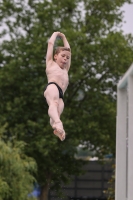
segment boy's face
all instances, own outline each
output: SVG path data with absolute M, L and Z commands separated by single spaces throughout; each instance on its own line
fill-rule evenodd
M 64 69 L 66 67 L 70 60 L 71 53 L 68 51 L 64 51 L 66 50 L 59 52 L 59 53 L 54 55 L 54 59 L 56 63 L 60 66 L 60 68 Z

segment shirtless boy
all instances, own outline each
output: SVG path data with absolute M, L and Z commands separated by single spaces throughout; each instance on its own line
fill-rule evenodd
M 48 81 L 48 83 L 44 91 L 44 97 L 45 97 L 49 107 L 48 110 L 48 114 L 50 118 L 50 124 L 54 130 L 54 134 L 59 137 L 62 142 L 65 138 L 65 133 L 62 122 L 61 123 L 60 117 L 63 111 L 64 107 L 63 96 L 67 88 L 69 82 L 68 73 L 70 67 L 71 61 L 71 55 L 70 46 L 64 34 L 60 32 L 54 32 L 50 38 L 48 42 L 48 45 L 46 57 L 46 73 Z M 60 37 L 64 43 L 64 47 L 57 47 L 53 55 L 53 49 L 55 41 L 57 37 Z

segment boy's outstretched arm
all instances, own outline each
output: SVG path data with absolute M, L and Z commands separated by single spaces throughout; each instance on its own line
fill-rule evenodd
M 67 40 L 65 35 L 63 33 L 59 33 L 59 35 L 62 39 L 64 44 L 64 47 L 70 48 L 70 46 Z M 71 63 L 71 55 L 70 53 L 69 63 L 67 67 L 68 72 L 69 71 Z
M 59 33 L 59 35 L 62 39 L 64 44 L 64 47 L 66 47 L 70 48 L 70 46 L 67 40 L 65 35 L 63 33 Z
M 46 66 L 50 65 L 48 64 L 51 63 L 53 60 L 53 49 L 56 38 L 60 33 L 61 32 L 54 32 L 50 38 L 48 42 L 47 52 L 46 57 Z

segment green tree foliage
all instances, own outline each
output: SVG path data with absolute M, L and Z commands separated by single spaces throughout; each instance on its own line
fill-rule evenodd
M 53 186 L 58 190 L 60 181 L 66 182 L 69 177 L 65 174 L 79 174 L 82 162 L 73 159 L 77 146 L 82 143 L 88 147 L 97 151 L 98 156 L 102 156 L 106 153 L 115 153 L 116 87 L 117 83 L 121 76 L 128 68 L 132 64 L 133 44 L 131 35 L 125 35 L 118 29 L 122 20 L 122 13 L 119 8 L 126 2 L 131 2 L 124 0 L 113 1 L 111 0 L 69 0 L 61 1 L 53 0 L 49 1 L 45 0 L 29 0 L 27 4 L 26 1 L 3 0 L 0 6 L 0 23 L 5 23 L 7 27 L 1 32 L 1 36 L 9 33 L 10 41 L 6 40 L 1 44 L 0 51 L 0 94 L 1 98 L 0 111 L 0 120 L 2 124 L 8 123 L 8 135 L 12 136 L 16 135 L 17 140 L 22 140 L 28 144 L 25 147 L 25 153 L 36 160 L 38 168 L 38 172 L 36 176 L 37 181 L 42 188 L 40 200 L 46 200 L 51 180 Z M 69 88 L 65 94 L 65 109 L 62 118 L 67 135 L 66 141 L 61 142 L 53 135 L 52 130 L 49 124 L 49 119 L 47 113 L 47 106 L 43 97 L 43 90 L 47 81 L 45 73 L 45 58 L 48 39 L 54 31 L 60 31 L 66 34 L 72 50 L 72 62 L 69 74 L 70 78 Z M 62 41 L 58 40 L 55 45 L 60 45 Z
M 6 125 L 0 128 L 0 200 L 18 200 L 18 196 L 20 200 L 25 200 L 29 199 L 28 195 L 33 191 L 33 183 L 35 182 L 35 178 L 33 177 L 32 173 L 36 171 L 36 166 L 35 162 L 32 158 L 28 157 L 24 154 L 24 146 L 25 146 L 24 142 L 12 140 L 13 139 L 7 140 L 7 139 L 3 134 L 5 131 Z M 32 195 L 30 199 L 34 199 L 32 197 Z

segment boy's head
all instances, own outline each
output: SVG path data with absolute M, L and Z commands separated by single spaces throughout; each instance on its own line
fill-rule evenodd
M 60 47 L 56 47 L 54 51 L 54 55 L 57 54 L 57 55 L 62 51 L 66 51 L 71 52 L 71 49 L 67 47 L 62 47 L 58 46 Z
M 63 68 L 69 64 L 70 59 L 71 55 L 71 51 L 70 48 L 66 47 L 57 47 L 54 52 L 54 56 L 52 57 L 54 57 L 54 61 L 62 68 Z

